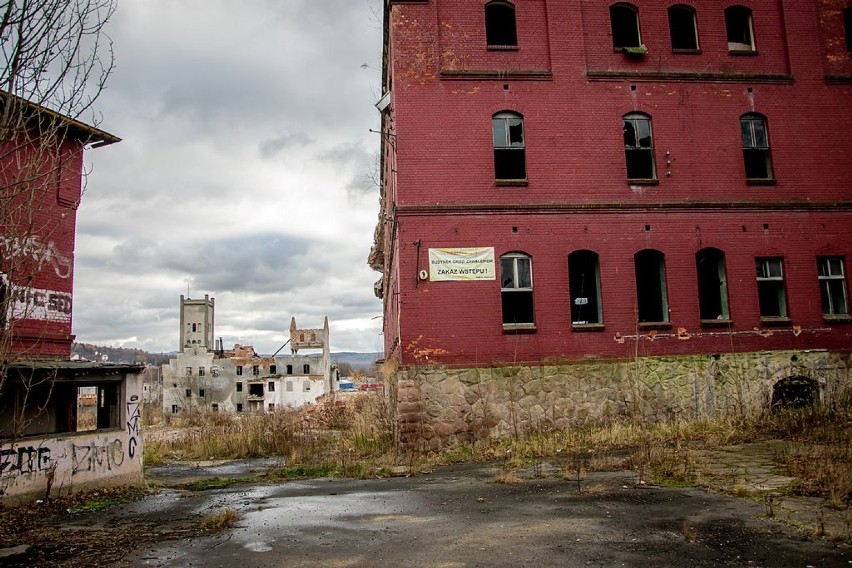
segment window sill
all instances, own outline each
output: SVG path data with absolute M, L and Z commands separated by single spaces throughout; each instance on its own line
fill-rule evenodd
M 729 50 L 729 55 L 734 56 L 756 56 L 760 54 L 756 49 L 750 50 L 742 49 L 740 50 Z
M 495 181 L 496 186 L 501 187 L 524 187 L 528 186 L 528 180 L 524 179 L 499 179 Z
M 600 332 L 605 330 L 604 324 L 582 324 L 572 323 L 572 331 L 577 332 Z
M 746 181 L 747 185 L 761 186 L 767 186 L 776 185 L 776 180 L 773 178 L 762 179 L 756 178 L 747 178 Z
M 792 319 L 788 317 L 761 317 L 760 320 L 762 325 L 767 326 L 790 326 L 792 323 Z
M 844 314 L 823 314 L 823 319 L 826 323 L 843 324 L 848 323 L 852 323 L 852 315 Z
M 732 323 L 731 319 L 700 319 L 700 325 L 704 327 L 729 327 Z
M 693 49 L 677 48 L 673 48 L 672 51 L 673 54 L 695 55 L 699 55 L 702 53 L 701 49 Z
M 638 325 L 638 329 L 643 330 L 662 330 L 671 329 L 671 322 L 640 322 Z
M 518 45 L 487 45 L 486 48 L 489 51 L 518 51 Z
M 659 185 L 659 179 L 634 179 L 628 178 L 626 182 L 630 185 Z
M 513 334 L 532 333 L 536 333 L 536 326 L 534 323 L 520 324 L 509 324 L 503 323 L 503 334 Z

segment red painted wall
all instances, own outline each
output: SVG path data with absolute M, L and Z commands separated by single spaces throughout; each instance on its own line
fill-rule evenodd
M 386 159 L 386 212 L 385 315 L 386 351 L 411 364 L 409 343 L 446 350 L 441 362 L 460 364 L 529 361 L 565 357 L 625 357 L 637 354 L 636 330 L 633 253 L 649 247 L 665 252 L 671 328 L 638 342 L 639 353 L 664 354 L 795 348 L 849 349 L 852 326 L 822 321 L 815 256 L 826 254 L 846 256 L 848 281 L 852 223 L 852 156 L 843 134 L 852 130 L 852 68 L 848 54 L 836 51 L 843 18 L 829 0 L 752 2 L 757 55 L 729 55 L 725 37 L 723 1 L 695 2 L 702 53 L 686 55 L 671 53 L 666 9 L 671 3 L 637 1 L 643 42 L 650 52 L 640 60 L 630 60 L 612 48 L 608 4 L 590 1 L 518 0 L 518 51 L 489 51 L 485 45 L 483 4 L 431 0 L 421 3 L 393 3 L 390 14 L 388 86 L 392 93 L 393 161 Z M 507 335 L 502 329 L 499 282 L 417 282 L 416 271 L 427 268 L 428 247 L 494 246 L 496 255 L 518 250 L 533 256 L 536 333 Z M 567 255 L 581 248 L 600 254 L 605 330 L 596 332 L 571 331 Z M 702 328 L 698 315 L 695 251 L 712 245 L 726 253 L 732 328 Z M 494 181 L 491 116 L 506 109 L 523 115 L 528 183 L 521 187 L 500 187 Z M 627 184 L 620 117 L 635 110 L 651 115 L 658 185 Z M 790 326 L 763 328 L 758 313 L 754 257 L 767 255 L 784 257 Z M 749 185 L 745 178 L 738 117 L 754 111 L 767 117 L 775 181 L 772 185 Z M 682 326 L 690 339 L 668 338 Z

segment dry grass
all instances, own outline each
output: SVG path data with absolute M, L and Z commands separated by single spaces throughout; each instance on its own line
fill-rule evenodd
M 508 470 L 504 469 L 499 472 L 496 477 L 495 480 L 496 483 L 507 484 L 511 485 L 524 483 L 520 477 L 518 477 L 514 470 L 510 469 Z
M 231 509 L 225 509 L 217 513 L 207 515 L 202 518 L 200 525 L 202 529 L 214 531 L 215 530 L 222 530 L 233 527 L 240 517 L 238 511 Z

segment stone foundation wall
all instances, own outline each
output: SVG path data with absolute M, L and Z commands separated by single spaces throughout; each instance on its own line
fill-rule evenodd
M 389 378 L 391 396 L 396 400 L 401 444 L 427 450 L 494 437 L 522 435 L 533 429 L 544 427 L 566 428 L 586 422 L 619 417 L 659 420 L 677 417 L 720 416 L 755 412 L 769 407 L 775 383 L 789 377 L 804 377 L 818 384 L 820 399 L 826 401 L 852 389 L 852 359 L 850 355 L 820 351 L 780 351 L 706 356 L 649 357 L 626 362 L 605 362 L 483 368 L 450 369 L 439 366 L 423 366 L 396 370 Z

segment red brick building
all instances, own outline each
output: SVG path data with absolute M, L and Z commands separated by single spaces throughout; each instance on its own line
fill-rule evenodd
M 583 0 L 498 0 L 470 2 L 443 0 L 386 0 L 382 122 L 382 206 L 371 263 L 383 276 L 376 289 L 384 301 L 385 357 L 403 370 L 429 361 L 455 368 L 491 368 L 680 355 L 704 357 L 773 351 L 800 361 L 799 351 L 847 354 L 852 343 L 848 288 L 849 259 L 852 255 L 852 154 L 843 134 L 852 130 L 852 1 L 836 0 L 744 2 L 711 0 L 683 3 L 644 1 L 606 3 Z

